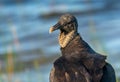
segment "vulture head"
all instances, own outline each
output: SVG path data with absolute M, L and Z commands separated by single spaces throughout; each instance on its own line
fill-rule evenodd
M 60 46 L 63 48 L 66 47 L 69 42 L 78 34 L 77 29 L 78 25 L 77 20 L 73 15 L 69 14 L 66 14 L 62 15 L 57 23 L 58 24 L 56 24 L 50 28 L 49 32 L 51 33 L 56 30 L 60 30 L 60 33 L 58 38 Z

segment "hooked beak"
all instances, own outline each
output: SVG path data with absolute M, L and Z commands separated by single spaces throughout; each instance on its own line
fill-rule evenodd
M 56 30 L 60 29 L 61 26 L 59 22 L 58 23 L 51 27 L 50 26 L 49 33 L 51 33 Z

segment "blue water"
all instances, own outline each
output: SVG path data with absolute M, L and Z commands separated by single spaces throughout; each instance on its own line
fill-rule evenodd
M 5 3 L 2 5 L 0 5 L 0 55 L 2 55 L 8 52 L 10 47 L 13 49 L 11 50 L 17 54 L 15 55 L 25 55 L 25 57 L 21 57 L 17 59 L 20 61 L 28 61 L 42 56 L 49 57 L 56 54 L 60 53 L 59 46 L 57 41 L 57 37 L 59 33 L 59 31 L 54 32 L 53 34 L 49 34 L 49 28 L 57 22 L 59 16 L 56 17 L 52 17 L 48 19 L 46 18 L 42 18 L 43 15 L 48 14 L 52 12 L 64 12 L 62 13 L 69 12 L 73 12 L 71 13 L 80 12 L 85 12 L 91 9 L 97 9 L 97 10 L 106 8 L 107 1 L 99 0 L 98 2 L 94 1 L 90 4 L 89 4 L 84 1 L 74 0 L 66 1 L 60 0 L 56 1 L 52 0 L 43 0 L 41 1 L 37 0 L 35 1 L 27 2 L 19 4 L 11 4 Z M 120 57 L 119 53 L 120 53 L 120 23 L 120 10 L 119 3 L 116 3 L 113 8 L 108 9 L 92 14 L 75 14 L 78 20 L 79 26 L 79 32 L 85 41 L 89 43 L 93 49 L 100 53 L 101 53 L 108 56 L 107 62 L 108 60 L 114 67 L 116 71 L 116 75 L 120 77 L 120 69 L 119 65 L 120 61 L 119 59 Z M 27 69 L 22 72 L 16 73 L 15 72 L 12 78 L 12 82 L 33 82 L 37 81 L 42 82 L 48 82 L 49 80 L 49 73 L 52 66 L 52 62 L 48 63 L 50 64 L 40 65 L 39 69 L 33 69 L 25 68 Z M 1 77 L 2 82 L 10 82 L 6 79 L 8 78 L 7 74 L 2 74 Z M 43 52 L 39 54 L 35 52 L 33 53 L 29 53 L 29 51 L 33 51 L 31 50 L 40 50 Z M 24 53 L 22 52 L 27 52 L 27 53 L 22 54 Z

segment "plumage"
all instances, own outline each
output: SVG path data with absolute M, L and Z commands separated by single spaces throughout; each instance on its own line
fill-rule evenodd
M 107 69 L 111 67 L 112 68 L 110 65 L 108 66 L 105 61 L 106 57 L 107 56 L 100 55 L 102 54 L 97 53 L 85 42 L 77 31 L 78 23 L 77 25 L 77 20 L 73 15 L 69 14 L 65 14 L 60 17 L 60 19 L 57 24 L 50 28 L 50 32 L 52 32 L 58 29 L 60 29 L 60 33 L 58 39 L 61 49 L 62 56 L 57 59 L 54 63 L 53 67 L 50 74 L 50 82 L 108 82 L 106 81 L 108 80 L 104 81 L 104 80 L 108 73 L 105 72 L 106 68 L 107 67 L 108 67 Z M 113 81 L 108 81 L 111 82 L 115 82 L 115 80 Z M 115 76 L 113 72 L 112 74 L 114 76 Z

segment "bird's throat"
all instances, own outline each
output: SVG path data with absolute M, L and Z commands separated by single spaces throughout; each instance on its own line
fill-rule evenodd
M 60 32 L 59 37 L 58 36 L 59 43 L 62 48 L 66 47 L 70 41 L 74 38 L 76 34 L 75 31 L 72 31 L 67 34 L 63 33 L 65 32 Z

